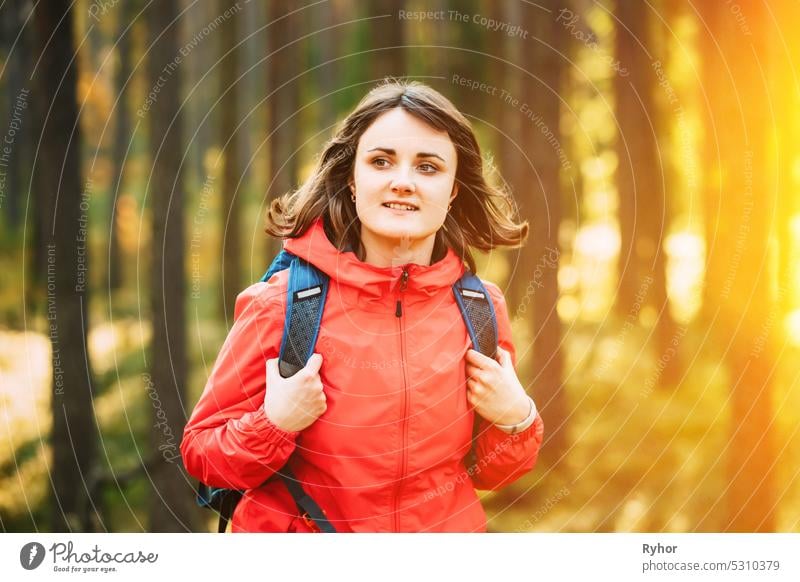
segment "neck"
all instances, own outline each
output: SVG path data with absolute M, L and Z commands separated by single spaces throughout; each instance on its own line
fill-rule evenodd
M 362 228 L 361 239 L 365 252 L 364 262 L 380 267 L 391 267 L 413 263 L 426 266 L 431 264 L 435 240 L 435 233 L 424 239 L 413 240 L 400 238 L 395 240 L 377 240 Z

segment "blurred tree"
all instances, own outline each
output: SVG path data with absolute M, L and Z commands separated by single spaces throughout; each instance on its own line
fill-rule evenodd
M 375 0 L 370 3 L 364 3 L 361 8 L 367 10 L 365 17 L 373 17 L 368 26 L 370 34 L 370 48 L 375 51 L 368 53 L 368 65 L 370 73 L 370 80 L 374 83 L 386 77 L 404 77 L 407 73 L 407 52 L 405 38 L 406 21 L 399 18 L 399 11 L 405 9 L 405 0 Z
M 528 242 L 519 252 L 519 258 L 510 282 L 509 299 L 513 317 L 531 312 L 525 319 L 533 337 L 533 345 L 530 377 L 543 416 L 549 419 L 544 454 L 556 459 L 568 450 L 567 429 L 568 408 L 562 381 L 563 372 L 562 329 L 557 310 L 560 251 L 558 236 L 561 219 L 561 171 L 564 140 L 560 131 L 560 101 L 563 60 L 560 51 L 563 35 L 559 33 L 556 15 L 561 5 L 554 0 L 548 0 L 537 5 L 514 6 L 511 2 L 505 21 L 529 32 L 529 41 L 512 35 L 506 38 L 507 60 L 523 69 L 509 72 L 510 93 L 519 103 L 504 102 L 503 108 L 506 118 L 503 126 L 509 137 L 509 146 L 521 151 L 504 153 L 504 162 L 519 163 L 518 169 L 511 167 L 511 181 L 521 217 L 529 222 L 531 230 Z
M 115 119 L 114 141 L 112 147 L 112 162 L 113 170 L 112 193 L 108 226 L 108 255 L 107 259 L 108 275 L 107 282 L 109 291 L 119 290 L 122 286 L 123 263 L 119 238 L 119 231 L 116 226 L 117 204 L 119 197 L 125 193 L 125 167 L 131 142 L 131 125 L 130 120 L 131 110 L 129 106 L 130 93 L 128 89 L 132 75 L 132 41 L 133 29 L 136 24 L 134 17 L 140 9 L 139 3 L 130 1 L 120 6 L 118 14 L 116 47 L 117 51 L 117 59 L 115 75 L 115 92 L 118 100 L 114 109 Z
M 222 265 L 222 283 L 221 312 L 226 322 L 232 319 L 234 304 L 242 284 L 242 272 L 240 234 L 241 225 L 239 208 L 241 204 L 237 201 L 238 187 L 244 173 L 240 153 L 240 134 L 237 127 L 241 120 L 239 105 L 239 59 L 240 49 L 236 47 L 239 40 L 239 18 L 235 15 L 221 25 L 220 55 L 217 64 L 221 69 L 219 79 L 219 93 L 221 97 L 220 129 L 219 144 L 222 149 L 224 164 L 222 187 L 222 205 L 223 231 L 221 255 Z M 228 6 L 228 0 L 218 0 L 219 10 L 222 14 Z
M 386 7 L 384 11 L 374 13 L 375 18 L 380 14 L 390 14 L 388 18 L 380 18 L 381 24 L 388 20 L 399 27 L 404 27 L 401 31 L 402 38 L 392 41 L 407 46 L 399 56 L 396 50 L 387 49 L 379 52 L 368 53 L 370 59 L 383 59 L 388 52 L 403 59 L 404 75 L 412 78 L 416 78 L 435 86 L 435 77 L 443 78 L 445 84 L 451 87 L 451 77 L 455 65 L 458 60 L 458 51 L 455 47 L 455 38 L 462 24 L 451 22 L 447 19 L 425 19 L 409 22 L 400 18 L 396 11 L 390 13 L 394 8 Z M 439 13 L 447 9 L 447 0 L 429 0 L 424 7 L 426 12 Z M 468 98 L 469 91 L 463 90 L 458 93 L 458 104 Z M 377 63 L 372 68 L 373 74 L 379 74 Z
M 149 195 L 152 206 L 151 275 L 151 300 L 153 335 L 148 392 L 152 402 L 153 426 L 151 430 L 151 450 L 154 460 L 149 476 L 152 484 L 149 512 L 151 532 L 168 532 L 192 529 L 196 509 L 188 475 L 183 468 L 178 448 L 185 424 L 185 413 L 187 369 L 185 306 L 185 243 L 183 218 L 184 200 L 181 160 L 183 153 L 183 127 L 179 96 L 181 69 L 174 60 L 179 53 L 178 38 L 178 6 L 172 2 L 157 2 L 150 5 L 147 12 L 147 23 L 150 41 L 147 68 L 150 85 L 161 87 L 147 115 L 151 155 L 152 177 Z
M 667 158 L 660 153 L 658 129 L 666 128 L 663 111 L 656 105 L 656 74 L 652 65 L 656 49 L 651 16 L 653 8 L 643 3 L 618 1 L 615 10 L 617 25 L 615 29 L 616 57 L 629 74 L 614 74 L 616 120 L 619 131 L 617 142 L 617 180 L 621 244 L 618 267 L 620 280 L 616 302 L 618 312 L 623 317 L 629 314 L 639 295 L 647 297 L 646 303 L 654 306 L 657 312 L 656 329 L 657 351 L 665 366 L 658 378 L 662 385 L 675 386 L 681 377 L 678 352 L 670 347 L 677 330 L 667 302 L 665 253 L 663 243 L 669 217 L 664 187 Z
M 670 224 L 665 188 L 667 156 L 659 149 L 659 130 L 668 127 L 656 99 L 656 76 L 652 65 L 656 48 L 650 16 L 653 9 L 644 3 L 618 0 L 615 13 L 617 24 L 614 34 L 617 58 L 629 75 L 614 74 L 614 94 L 616 106 L 616 121 L 619 132 L 617 139 L 617 190 L 619 194 L 620 247 L 619 262 L 619 286 L 616 299 L 617 312 L 625 318 L 641 294 L 647 298 L 646 303 L 654 306 L 657 312 L 656 329 L 656 347 L 659 358 L 670 353 L 658 380 L 662 385 L 674 386 L 681 377 L 678 352 L 670 347 L 677 330 L 667 302 L 667 281 L 664 236 Z
M 770 101 L 763 59 L 768 53 L 767 10 L 761 2 L 744 1 L 738 15 L 725 4 L 710 3 L 701 5 L 701 9 L 705 87 L 710 91 L 706 132 L 708 158 L 703 165 L 711 170 L 707 183 L 708 261 L 709 284 L 706 294 L 710 310 L 709 326 L 730 372 L 731 390 L 731 435 L 724 452 L 728 462 L 729 480 L 726 495 L 729 521 L 720 527 L 726 531 L 749 532 L 774 532 L 777 501 L 775 477 L 775 420 L 772 402 L 777 340 L 781 327 L 773 325 L 776 299 L 772 291 L 775 279 L 769 242 L 771 223 L 775 216 L 776 202 L 768 165 L 770 112 L 764 104 Z
M 333 0 L 322 5 L 309 8 L 309 14 L 311 30 L 315 31 L 310 44 L 311 61 L 310 67 L 320 66 L 312 74 L 312 80 L 315 84 L 315 93 L 320 100 L 317 107 L 318 117 L 318 122 L 314 130 L 323 132 L 323 139 L 332 133 L 337 117 L 336 105 L 337 99 L 335 92 L 337 84 L 341 61 L 333 61 L 340 56 L 343 38 L 341 32 L 342 28 L 340 24 L 344 20 L 340 2 Z M 324 128 L 330 128 L 327 132 Z
M 44 270 L 47 288 L 46 313 L 52 347 L 53 388 L 51 405 L 53 422 L 50 438 L 52 461 L 50 465 L 51 504 L 50 525 L 52 531 L 84 531 L 92 528 L 92 500 L 85 493 L 85 479 L 95 471 L 97 428 L 95 424 L 93 401 L 94 389 L 93 375 L 87 351 L 88 309 L 88 254 L 85 241 L 88 218 L 81 186 L 81 139 L 76 96 L 77 72 L 74 59 L 73 14 L 68 0 L 54 0 L 36 5 L 34 14 L 40 60 L 36 69 L 31 71 L 37 86 L 35 101 L 38 114 L 43 121 L 38 162 L 34 169 L 37 187 L 42 189 L 45 224 L 43 239 L 45 261 L 39 266 Z M 87 197 L 92 183 L 87 181 Z
M 2 26 L 2 48 L 5 58 L 3 81 L 4 104 L 9 122 L 16 120 L 13 138 L 13 162 L 4 164 L 4 181 L 0 187 L 0 208 L 7 219 L 4 224 L 8 229 L 7 234 L 16 235 L 21 222 L 21 206 L 29 175 L 32 136 L 29 104 L 31 86 L 25 74 L 33 69 L 32 57 L 34 53 L 31 43 L 31 27 L 25 23 L 33 7 L 29 0 L 10 0 L 0 14 L 0 26 Z
M 207 179 L 207 157 L 218 136 L 219 111 L 212 107 L 218 96 L 219 77 L 222 69 L 213 65 L 218 59 L 220 37 L 216 27 L 224 25 L 230 18 L 226 19 L 218 10 L 218 3 L 213 1 L 188 3 L 177 24 L 183 59 L 181 66 L 186 72 L 182 86 L 185 91 L 181 96 L 183 109 L 186 120 L 185 124 L 188 153 L 186 162 L 187 182 L 191 186 L 200 190 Z M 235 6 L 236 2 L 231 1 L 229 7 Z
M 523 77 L 523 94 L 536 116 L 521 120 L 522 124 L 534 123 L 526 132 L 525 149 L 534 164 L 535 174 L 529 173 L 526 183 L 532 187 L 529 195 L 522 198 L 521 209 L 531 228 L 530 243 L 522 250 L 521 265 L 537 291 L 531 299 L 533 331 L 533 360 L 531 385 L 536 387 L 536 395 L 544 417 L 550 418 L 546 440 L 550 458 L 561 458 L 569 449 L 567 420 L 569 416 L 567 397 L 562 383 L 564 367 L 562 348 L 562 327 L 557 308 L 559 294 L 558 275 L 561 253 L 558 236 L 562 218 L 562 201 L 561 174 L 564 138 L 560 129 L 560 109 L 564 61 L 561 53 L 564 38 L 554 17 L 563 4 L 555 0 L 545 0 L 541 5 L 548 12 L 546 17 L 539 7 L 525 6 L 525 28 L 534 37 L 533 46 L 526 53 L 537 66 Z
M 498 153 L 498 164 L 502 177 L 516 204 L 520 207 L 529 193 L 526 189 L 526 175 L 531 169 L 531 161 L 525 150 L 524 137 L 526 128 L 521 119 L 518 107 L 514 107 L 510 100 L 522 100 L 525 68 L 519 64 L 523 62 L 522 41 L 498 34 L 490 34 L 487 43 L 488 49 L 497 59 L 492 68 L 492 80 L 500 90 L 498 111 L 495 115 L 499 133 L 495 149 Z M 511 313 L 519 313 L 528 281 L 525 272 L 517 276 L 516 271 L 519 267 L 519 256 L 512 268 L 512 274 L 506 295 Z M 523 21 L 520 2 L 493 3 L 490 15 L 495 21 L 521 25 Z
M 298 147 L 300 131 L 297 113 L 299 106 L 299 84 L 297 64 L 300 60 L 299 47 L 296 41 L 299 36 L 298 29 L 303 15 L 292 14 L 294 4 L 288 0 L 276 0 L 269 3 L 267 36 L 268 40 L 268 103 L 269 115 L 267 140 L 269 149 L 268 197 L 269 201 L 290 191 L 297 186 L 299 171 Z M 267 244 L 268 250 L 267 256 L 270 259 L 280 251 L 280 242 L 269 236 Z
M 443 56 L 448 68 L 441 72 L 447 77 L 447 82 L 451 83 L 452 74 L 457 74 L 462 78 L 480 79 L 485 83 L 491 67 L 496 64 L 482 55 L 487 52 L 492 37 L 499 37 L 498 42 L 502 42 L 503 33 L 487 31 L 474 23 L 466 24 L 449 19 L 450 11 L 457 11 L 463 14 L 485 14 L 499 3 L 486 0 L 446 0 L 442 9 L 447 11 L 448 16 L 442 25 L 448 33 L 444 40 Z M 481 120 L 492 110 L 489 106 L 492 102 L 485 93 L 478 91 L 462 91 L 459 95 L 457 106 L 469 118 Z

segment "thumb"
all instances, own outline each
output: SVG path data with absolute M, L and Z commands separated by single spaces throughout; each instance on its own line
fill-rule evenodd
M 313 353 L 306 364 L 305 369 L 309 372 L 313 374 L 317 373 L 321 367 L 323 360 L 321 354 L 317 353 Z

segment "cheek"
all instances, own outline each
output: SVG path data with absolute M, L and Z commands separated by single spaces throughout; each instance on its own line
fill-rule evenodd
M 387 181 L 377 172 L 367 170 L 354 173 L 354 184 L 360 208 L 366 210 L 374 209 L 374 207 L 382 201 L 382 194 L 387 188 Z
M 379 171 L 369 164 L 357 164 L 354 169 L 354 179 L 356 186 L 366 187 L 388 181 L 387 177 L 388 173 Z
M 429 184 L 430 199 L 431 203 L 429 207 L 433 216 L 443 219 L 447 213 L 454 182 L 453 177 L 443 176 L 441 180 L 438 180 L 434 183 Z

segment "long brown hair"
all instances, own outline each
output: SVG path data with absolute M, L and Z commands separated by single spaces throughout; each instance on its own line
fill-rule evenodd
M 505 189 L 489 184 L 486 180 L 481 152 L 470 123 L 450 101 L 431 87 L 415 81 L 407 82 L 388 80 L 370 91 L 340 125 L 334 137 L 326 143 L 313 173 L 299 188 L 272 201 L 268 209 L 265 232 L 279 238 L 294 238 L 302 235 L 316 219 L 322 216 L 328 237 L 339 250 L 352 249 L 360 260 L 364 260 L 365 252 L 360 239 L 360 224 L 348 185 L 353 174 L 355 153 L 362 134 L 383 113 L 399 107 L 438 130 L 447 132 L 457 151 L 456 181 L 459 186 L 459 191 L 441 229 L 437 232 L 432 261 L 442 258 L 447 247 L 452 248 L 475 273 L 475 262 L 469 248 L 487 251 L 500 246 L 518 247 L 524 243 L 528 233 L 528 221 L 515 222 L 512 199 Z

